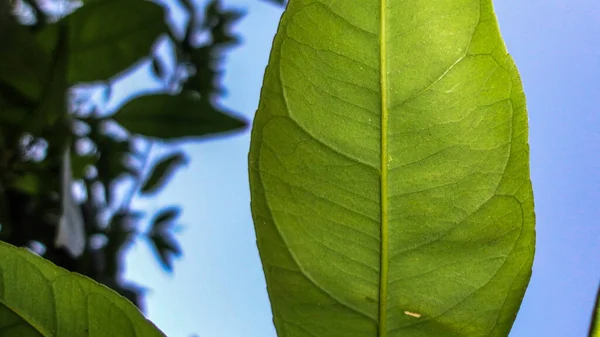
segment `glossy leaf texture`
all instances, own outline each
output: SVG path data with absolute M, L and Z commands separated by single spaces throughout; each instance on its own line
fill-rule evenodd
M 490 0 L 392 1 L 354 1 L 290 0 L 281 19 L 264 79 L 260 103 L 254 122 L 249 160 L 253 218 L 277 331 L 280 337 L 383 337 L 508 336 L 529 280 L 535 242 L 533 196 L 529 173 L 528 128 L 524 94 L 518 72 L 503 43 Z
M 67 337 L 92 336 L 137 337 L 165 336 L 152 323 L 145 319 L 138 309 L 130 302 L 113 291 L 79 274 L 71 273 L 24 249 L 15 247 L 0 242 L 0 335 L 8 337 Z

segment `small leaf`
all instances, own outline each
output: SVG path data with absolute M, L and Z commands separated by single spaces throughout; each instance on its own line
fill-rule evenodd
M 240 129 L 246 126 L 245 122 L 222 112 L 217 109 L 208 101 L 191 92 L 185 92 L 178 95 L 157 94 L 138 97 L 126 103 L 113 117 L 118 123 L 132 133 L 164 140 L 181 140 L 226 132 Z
M 151 230 L 153 232 L 163 232 L 169 228 L 165 227 L 168 226 L 180 215 L 181 211 L 180 207 L 169 207 L 163 209 L 157 213 L 152 221 Z
M 172 271 L 173 267 L 172 263 L 174 258 L 179 256 L 182 254 L 181 249 L 178 244 L 175 240 L 170 234 L 166 233 L 154 233 L 149 236 L 157 253 L 160 261 L 164 268 L 169 271 Z
M 152 170 L 148 178 L 141 188 L 141 192 L 145 194 L 150 194 L 154 193 L 160 189 L 165 185 L 176 169 L 183 165 L 187 163 L 187 159 L 183 153 L 179 152 L 162 158 L 155 166 Z
M 179 207 L 168 207 L 158 212 L 153 219 L 149 234 L 149 237 L 152 242 L 161 263 L 166 270 L 171 271 L 173 258 L 181 255 L 181 250 L 176 240 L 171 233 L 173 222 L 179 215 L 181 211 Z
M 165 336 L 162 332 L 146 319 L 132 303 L 108 288 L 86 277 L 61 268 L 23 248 L 17 248 L 5 243 L 0 243 L 0 289 L 0 312 L 3 318 L 0 322 L 0 330 L 3 336 L 101 336 L 142 337 Z
M 52 50 L 52 36 L 56 35 L 57 24 L 66 24 L 69 34 L 68 44 L 69 52 L 68 77 L 69 83 L 88 82 L 106 80 L 125 70 L 139 60 L 149 55 L 152 47 L 159 36 L 168 32 L 169 29 L 164 19 L 165 15 L 163 7 L 149 1 L 125 0 L 91 1 L 57 23 L 48 26 L 39 33 L 38 40 L 46 44 L 46 49 Z

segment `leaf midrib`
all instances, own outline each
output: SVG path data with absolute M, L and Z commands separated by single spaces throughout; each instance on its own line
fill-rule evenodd
M 380 5 L 380 80 L 381 102 L 381 152 L 380 197 L 381 211 L 380 265 L 379 304 L 379 312 L 378 337 L 385 337 L 387 334 L 386 322 L 388 271 L 388 197 L 387 182 L 388 168 L 387 164 L 388 160 L 387 134 L 388 126 L 387 91 L 387 70 L 386 29 L 386 0 L 381 0 Z

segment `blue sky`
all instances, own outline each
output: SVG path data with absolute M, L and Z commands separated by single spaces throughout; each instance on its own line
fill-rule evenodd
M 586 335 L 595 294 L 600 278 L 600 87 L 600 4 L 592 0 L 569 1 L 547 0 L 504 0 L 494 1 L 503 37 L 520 70 L 527 96 L 530 124 L 531 166 L 537 217 L 537 249 L 532 280 L 510 337 L 552 336 L 565 337 Z M 147 315 L 170 337 L 189 337 L 195 334 L 202 337 L 275 337 L 263 273 L 258 255 L 250 212 L 247 173 L 248 131 L 233 137 L 220 138 L 180 146 L 190 155 L 191 163 L 179 172 L 161 195 L 151 200 L 139 200 L 134 203 L 151 211 L 165 205 L 180 204 L 184 210 L 181 220 L 184 229 L 179 236 L 185 255 L 176 262 L 174 275 L 165 274 L 158 266 L 148 245 L 141 241 L 132 248 L 127 259 L 127 278 L 152 288 L 146 298 Z M 229 92 L 221 103 L 251 121 L 257 106 L 263 73 L 282 9 L 261 0 L 231 0 L 225 4 L 247 9 L 248 14 L 235 28 L 244 37 L 244 44 L 228 54 L 224 83 Z

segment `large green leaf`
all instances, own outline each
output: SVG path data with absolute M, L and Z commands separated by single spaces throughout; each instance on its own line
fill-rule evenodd
M 86 277 L 62 269 L 24 249 L 14 247 L 0 242 L 0 335 L 7 337 L 53 337 L 108 336 L 121 337 L 137 336 L 141 337 L 164 336 L 153 324 L 146 320 L 134 305 L 108 288 L 97 283 Z
M 249 160 L 253 216 L 277 332 L 285 337 L 345 337 L 506 336 L 512 325 L 530 276 L 534 249 L 534 219 L 532 189 L 529 177 L 529 154 L 525 100 L 518 72 L 503 43 L 490 0 L 329 1 L 321 0 L 290 0 L 274 41 L 254 124 Z

